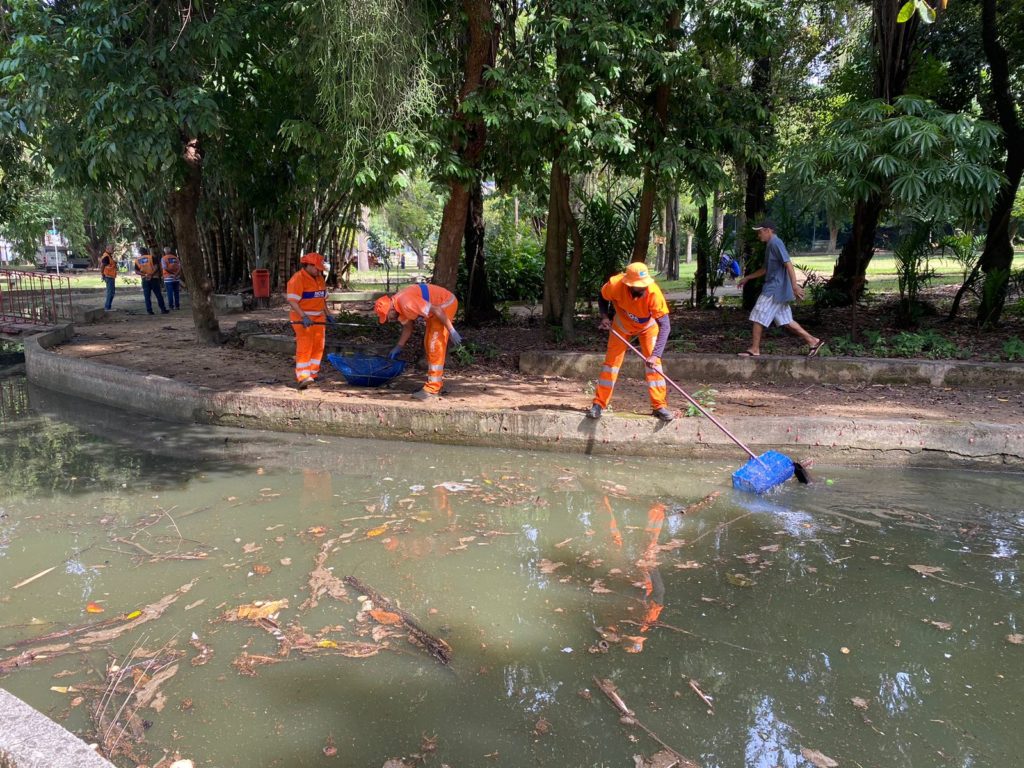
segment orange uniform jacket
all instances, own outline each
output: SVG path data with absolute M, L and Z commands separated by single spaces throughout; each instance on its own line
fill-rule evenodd
M 615 321 L 628 338 L 638 333 L 650 324 L 652 320 L 656 320 L 669 314 L 669 308 L 660 287 L 656 284 L 651 284 L 643 296 L 638 299 L 632 297 L 627 286 L 623 282 L 624 274 L 612 276 L 601 290 L 601 296 L 615 307 Z
M 286 298 L 290 301 L 297 301 L 299 306 L 305 314 L 309 316 L 313 322 L 323 324 L 325 320 L 324 315 L 326 311 L 326 283 L 323 274 L 313 278 L 305 269 L 300 269 L 289 279 L 286 289 Z M 302 315 L 292 310 L 289 315 L 292 322 L 301 322 Z
M 158 275 L 159 271 L 159 266 L 155 257 L 149 254 L 141 254 L 135 261 L 135 271 L 145 278 L 152 278 Z
M 113 254 L 104 252 L 100 258 L 100 264 L 103 277 L 116 278 L 118 270 L 117 269 L 117 264 L 113 256 Z

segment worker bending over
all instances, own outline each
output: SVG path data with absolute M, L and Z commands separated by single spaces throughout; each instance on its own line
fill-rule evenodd
M 419 283 L 408 287 L 391 296 L 382 296 L 376 301 L 374 309 L 381 323 L 400 321 L 403 327 L 396 345 L 388 356 L 395 359 L 402 350 L 412 334 L 414 323 L 418 318 L 424 318 L 426 326 L 424 344 L 428 367 L 427 380 L 423 388 L 412 395 L 414 399 L 425 401 L 438 399 L 443 386 L 443 376 L 447 345 L 449 337 L 455 345 L 461 345 L 462 339 L 451 323 L 459 306 L 455 295 L 443 287 L 425 283 Z
M 286 300 L 291 309 L 290 318 L 296 339 L 295 372 L 298 390 L 304 390 L 316 381 L 319 375 L 325 344 L 325 334 L 326 324 L 334 322 L 327 309 L 327 293 L 324 273 L 327 269 L 321 254 L 310 252 L 301 257 L 299 270 L 289 279 L 286 289 Z
M 630 263 L 625 272 L 614 276 L 602 287 L 598 301 L 601 317 L 600 330 L 615 331 L 627 341 L 639 336 L 639 346 L 646 360 L 646 379 L 653 415 L 661 421 L 670 422 L 675 418 L 667 406 L 667 389 L 661 366 L 661 360 L 670 332 L 669 308 L 661 290 L 649 275 L 647 265 L 641 262 Z M 627 346 L 615 333 L 609 333 L 606 356 L 597 384 L 593 404 L 586 414 L 588 418 L 599 419 L 609 404 Z

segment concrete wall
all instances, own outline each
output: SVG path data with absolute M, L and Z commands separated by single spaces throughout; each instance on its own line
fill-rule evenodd
M 101 756 L 77 737 L 9 692 L 0 688 L 0 766 L 5 758 L 10 768 L 116 768 L 113 764 Z
M 732 382 L 753 380 L 779 382 L 897 384 L 933 386 L 1024 389 L 1024 365 L 1013 363 L 978 363 L 946 360 L 940 361 L 830 357 L 809 359 L 801 356 L 763 356 L 759 358 L 742 358 L 735 355 L 691 355 L 669 354 L 664 357 L 665 370 L 671 376 L 675 373 L 679 378 L 704 383 Z M 584 379 L 596 378 L 603 361 L 603 353 L 570 353 L 550 351 L 528 351 L 521 354 L 519 366 L 522 373 Z M 622 373 L 635 376 L 640 374 L 642 362 L 628 350 Z

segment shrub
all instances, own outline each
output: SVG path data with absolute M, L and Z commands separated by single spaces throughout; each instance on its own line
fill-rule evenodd
M 1003 343 L 1002 352 L 1008 361 L 1013 362 L 1024 360 L 1024 341 L 1019 337 L 1014 337 Z

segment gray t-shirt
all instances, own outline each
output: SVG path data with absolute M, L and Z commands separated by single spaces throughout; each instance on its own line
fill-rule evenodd
M 791 261 L 788 252 L 783 242 L 778 236 L 773 234 L 772 238 L 767 242 L 765 257 L 766 275 L 762 293 L 769 295 L 777 302 L 784 303 L 792 301 L 795 297 L 785 264 Z

